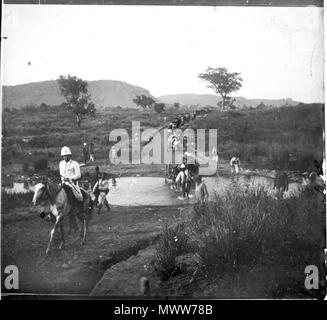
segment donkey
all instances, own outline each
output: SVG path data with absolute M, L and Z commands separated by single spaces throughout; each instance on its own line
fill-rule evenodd
M 32 201 L 34 205 L 40 204 L 44 205 L 49 204 L 50 208 L 49 219 L 54 222 L 54 226 L 50 233 L 50 238 L 46 252 L 47 255 L 50 252 L 54 236 L 58 228 L 60 229 L 61 237 L 61 242 L 58 249 L 62 249 L 65 242 L 63 221 L 65 216 L 68 216 L 70 221 L 70 229 L 74 224 L 76 227 L 75 215 L 77 215 L 81 222 L 82 226 L 80 235 L 82 239 L 82 244 L 85 244 L 88 225 L 92 212 L 92 202 L 90 196 L 85 190 L 81 189 L 83 194 L 83 208 L 80 209 L 69 187 L 64 185 L 58 185 L 48 180 L 35 185 L 35 189 L 33 199 Z M 41 218 L 45 216 L 45 214 L 41 214 Z

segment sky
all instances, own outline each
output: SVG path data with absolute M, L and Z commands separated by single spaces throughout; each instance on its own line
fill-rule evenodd
M 148 89 L 154 96 L 183 93 L 214 94 L 197 75 L 210 67 L 225 67 L 232 72 L 239 72 L 243 79 L 243 87 L 233 95 L 248 98 L 259 98 L 274 99 L 289 98 L 303 102 L 324 102 L 323 81 L 323 9 L 312 7 L 287 8 L 247 7 L 116 6 L 3 5 L 2 36 L 7 38 L 2 41 L 2 85 L 13 85 L 55 79 L 60 75 L 75 75 L 86 80 L 119 80 Z

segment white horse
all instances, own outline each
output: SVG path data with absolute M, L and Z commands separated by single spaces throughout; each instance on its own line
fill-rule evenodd
M 46 252 L 47 255 L 50 251 L 54 236 L 58 228 L 60 229 L 61 237 L 61 242 L 58 249 L 62 249 L 65 242 L 63 221 L 65 216 L 68 216 L 70 220 L 70 227 L 76 226 L 75 215 L 77 214 L 82 224 L 81 232 L 82 244 L 85 244 L 87 230 L 92 211 L 92 202 L 90 196 L 85 190 L 81 189 L 83 196 L 83 206 L 79 206 L 70 188 L 64 185 L 61 186 L 54 183 L 49 180 L 36 184 L 33 199 L 32 201 L 34 205 L 40 204 L 44 205 L 49 205 L 51 211 L 48 215 L 50 220 L 54 222 L 54 226 L 50 233 L 50 238 Z M 44 213 L 40 215 L 42 218 L 46 216 Z

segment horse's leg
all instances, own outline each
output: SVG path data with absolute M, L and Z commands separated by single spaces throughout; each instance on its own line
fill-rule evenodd
M 107 199 L 105 199 L 105 204 L 109 212 L 111 209 L 109 203 Z
M 58 216 L 56 217 L 56 221 L 53 228 L 50 233 L 50 238 L 46 252 L 46 254 L 49 254 L 53 240 L 56 230 L 56 229 L 58 225 L 58 223 L 60 223 L 61 218 L 62 217 Z
M 62 220 L 60 226 L 61 238 L 61 242 L 59 246 L 60 251 L 63 247 L 65 243 L 64 232 L 64 225 Z
M 83 226 L 82 230 L 83 232 L 82 241 L 82 245 L 84 245 L 86 241 L 87 225 L 87 219 L 86 216 L 83 220 Z
M 76 213 L 69 213 L 69 230 L 68 234 L 70 235 L 72 232 L 72 231 L 76 232 L 78 229 L 78 227 L 76 221 L 75 215 L 74 214 Z
M 102 204 L 99 204 L 97 214 L 100 214 L 102 206 Z

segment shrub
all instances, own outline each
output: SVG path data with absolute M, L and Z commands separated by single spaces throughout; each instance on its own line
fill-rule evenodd
M 55 157 L 55 153 L 50 151 L 49 152 L 48 150 L 47 155 L 49 158 L 54 158 Z
M 27 162 L 23 162 L 22 167 L 22 172 L 25 173 L 29 172 L 29 163 Z
M 173 228 L 170 228 L 166 225 L 162 234 L 159 241 L 157 249 L 156 257 L 155 268 L 158 274 L 162 280 L 166 280 L 170 277 L 174 275 L 178 271 L 176 268 L 175 258 L 189 250 L 188 237 L 185 231 L 185 227 L 183 225 L 179 225 Z
M 48 168 L 48 160 L 45 158 L 40 158 L 42 159 L 38 159 L 34 161 L 34 171 L 38 171 L 47 170 Z

